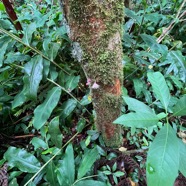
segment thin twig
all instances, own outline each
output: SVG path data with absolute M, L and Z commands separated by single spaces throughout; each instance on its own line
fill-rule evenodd
M 172 21 L 168 27 L 164 29 L 163 33 L 158 37 L 157 42 L 159 43 L 164 39 L 167 34 L 168 36 L 168 34 L 173 28 L 177 22 L 177 18 L 178 19 L 180 20 L 186 13 L 186 11 L 185 11 L 180 15 L 181 12 L 186 2 L 186 0 L 184 0 L 179 9 L 174 20 Z

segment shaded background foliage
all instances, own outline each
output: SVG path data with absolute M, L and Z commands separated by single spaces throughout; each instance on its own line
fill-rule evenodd
M 3 5 L 0 1 L 0 119 L 0 138 L 2 142 L 0 146 L 1 166 L 8 160 L 9 168 L 9 183 L 20 185 L 39 185 L 55 184 L 62 185 L 89 185 L 116 185 L 130 177 L 135 182 L 143 183 L 138 174 L 137 167 L 130 172 L 124 171 L 118 166 L 122 165 L 115 159 L 119 153 L 105 149 L 102 139 L 94 129 L 93 122 L 94 112 L 92 112 L 91 99 L 84 74 L 78 63 L 72 57 L 71 48 L 71 42 L 68 38 L 64 20 L 58 2 L 48 0 L 46 1 L 15 1 L 14 8 L 23 29 L 23 37 L 20 41 L 20 36 L 6 12 Z M 185 85 L 186 77 L 185 36 L 185 6 L 180 11 L 181 1 L 167 0 L 161 1 L 139 1 L 133 1 L 130 8 L 125 8 L 125 19 L 123 41 L 123 60 L 125 77 L 123 91 L 123 97 L 129 96 L 135 98 L 148 105 L 156 113 L 164 112 L 161 102 L 157 101 L 147 75 L 151 71 L 159 71 L 163 74 L 171 96 L 168 111 L 171 115 L 172 108 L 180 98 L 184 108 L 186 90 Z M 165 119 L 163 117 L 155 127 L 131 128 L 124 126 L 124 145 L 129 150 L 139 149 L 146 152 L 155 136 L 162 127 Z M 169 118 L 169 122 L 182 140 L 186 139 L 185 135 L 186 127 L 185 109 L 182 115 Z M 93 165 L 96 160 L 102 158 L 118 162 L 99 167 L 97 171 L 98 177 L 97 182 L 91 177 L 94 173 Z M 73 146 L 69 144 L 65 151 L 60 149 L 76 132 L 80 132 L 73 141 Z M 138 153 L 134 160 L 140 162 L 140 166 L 144 167 L 145 156 Z M 169 32 L 160 43 L 158 42 L 164 31 L 173 22 L 174 27 L 169 28 Z M 122 113 L 129 113 L 129 106 L 124 98 Z M 175 19 L 179 10 L 182 17 Z M 119 160 L 128 160 L 131 164 L 132 159 L 123 158 Z M 185 152 L 185 147 L 182 143 L 183 153 Z M 47 162 L 46 166 L 42 170 L 41 167 Z M 39 173 L 32 179 L 34 173 Z M 80 180 L 84 177 L 88 179 Z

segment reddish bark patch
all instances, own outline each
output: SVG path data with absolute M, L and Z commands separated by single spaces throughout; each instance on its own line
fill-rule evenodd
M 114 126 L 112 122 L 108 123 L 104 126 L 106 127 L 105 130 L 106 137 L 108 140 L 114 138 L 112 137 L 116 135 L 114 134 L 118 131 L 116 131 L 116 126 Z
M 107 86 L 106 88 L 107 92 L 117 96 L 120 96 L 121 94 L 121 84 L 119 79 L 115 79 L 115 82 L 113 86 Z

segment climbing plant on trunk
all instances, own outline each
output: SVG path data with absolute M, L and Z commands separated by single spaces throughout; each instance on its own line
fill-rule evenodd
M 90 86 L 94 109 L 96 113 L 95 123 L 98 131 L 100 131 L 107 146 L 114 147 L 121 145 L 121 129 L 119 125 L 114 125 L 112 122 L 120 115 L 121 99 L 121 85 L 123 80 L 122 63 L 122 47 L 121 40 L 123 17 L 124 19 L 123 11 L 124 5 L 122 0 L 63 0 L 63 9 L 64 15 L 67 21 L 69 36 L 72 41 L 73 49 L 72 54 L 81 65 L 84 70 L 87 77 L 87 82 Z

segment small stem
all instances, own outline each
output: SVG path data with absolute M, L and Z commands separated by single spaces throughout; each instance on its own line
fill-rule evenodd
M 94 175 L 90 176 L 84 177 L 80 179 L 75 181 L 72 185 L 73 186 L 78 182 L 89 178 L 97 177 L 99 175 Z

